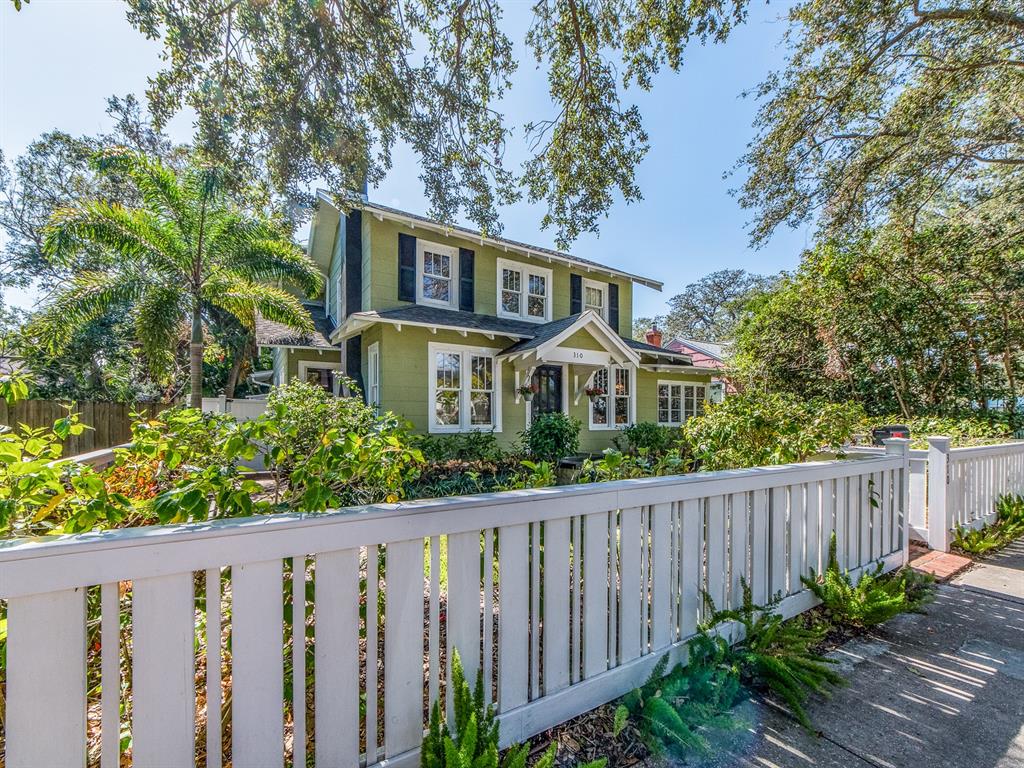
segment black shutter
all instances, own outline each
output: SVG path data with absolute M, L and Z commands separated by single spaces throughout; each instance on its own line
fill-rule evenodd
M 581 313 L 583 309 L 582 278 L 580 275 L 570 274 L 570 314 L 572 315 Z
M 362 373 L 361 348 L 361 334 L 347 339 L 345 349 L 345 370 L 346 376 L 354 381 L 360 390 L 362 399 L 365 403 L 366 398 Z
M 398 299 L 401 301 L 416 302 L 416 238 L 410 235 L 399 233 L 398 238 Z
M 608 297 L 609 301 L 608 312 L 608 320 L 609 324 L 616 333 L 621 335 L 619 324 L 620 320 L 619 303 L 619 285 L 612 283 L 608 283 Z
M 345 317 L 362 310 L 362 219 L 360 210 L 354 209 L 348 214 L 346 225 L 345 264 Z
M 472 249 L 459 248 L 459 310 L 470 312 L 475 312 L 474 287 L 474 264 L 475 254 Z

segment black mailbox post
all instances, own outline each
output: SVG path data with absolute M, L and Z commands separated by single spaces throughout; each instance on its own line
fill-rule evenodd
M 874 446 L 884 446 L 883 440 L 891 438 L 904 438 L 909 439 L 911 436 L 909 427 L 905 425 L 886 425 L 872 430 L 872 441 Z

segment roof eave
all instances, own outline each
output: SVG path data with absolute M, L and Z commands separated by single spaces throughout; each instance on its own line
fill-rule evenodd
M 379 208 L 371 203 L 364 202 L 355 204 L 363 210 L 370 212 L 380 220 L 387 219 L 404 223 L 412 229 L 423 228 L 442 233 L 449 237 L 458 232 L 462 237 L 508 251 L 514 251 L 529 257 L 550 262 L 557 261 L 574 266 L 589 272 L 599 272 L 625 279 L 660 292 L 665 288 L 663 282 L 602 265 L 588 264 L 573 258 L 540 251 L 499 238 L 487 237 L 467 229 L 400 215 L 392 211 Z M 337 207 L 327 191 L 318 188 L 317 193 L 318 199 L 332 206 Z

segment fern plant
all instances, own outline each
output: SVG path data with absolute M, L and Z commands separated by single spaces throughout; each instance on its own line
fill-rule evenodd
M 727 642 L 720 637 L 699 633 L 690 643 L 688 665 L 676 665 L 667 675 L 667 654 L 660 659 L 646 683 L 625 696 L 615 713 L 615 736 L 619 734 L 629 719 L 636 725 L 646 746 L 656 756 L 667 752 L 680 757 L 692 752 L 707 756 L 711 751 L 708 734 L 717 730 L 732 730 L 740 725 L 730 711 L 741 696 L 740 676 Z
M 741 579 L 743 600 L 740 608 L 717 610 L 711 597 L 705 593 L 705 600 L 712 615 L 704 626 L 705 631 L 728 622 L 736 622 L 742 627 L 744 639 L 730 650 L 743 682 L 776 696 L 788 706 L 798 721 L 809 731 L 813 731 L 804 703 L 811 692 L 827 695 L 829 686 L 845 685 L 845 679 L 830 666 L 835 663 L 813 649 L 824 638 L 824 629 L 786 620 L 774 611 L 782 596 L 777 596 L 765 606 L 754 605 L 751 589 L 746 581 Z
M 837 556 L 837 541 L 834 533 L 830 542 L 828 563 L 824 572 L 819 575 L 812 568 L 810 576 L 801 577 L 801 581 L 821 602 L 830 620 L 835 623 L 861 628 L 877 625 L 901 613 L 917 610 L 931 598 L 926 579 L 910 569 L 904 569 L 889 577 L 882 577 L 883 564 L 879 563 L 873 571 L 864 573 L 855 584 L 849 570 L 839 568 Z
M 457 652 L 453 652 L 452 665 L 452 687 L 454 718 L 454 732 L 442 718 L 439 702 L 435 702 L 431 712 L 430 724 L 421 747 L 421 768 L 525 768 L 530 750 L 527 744 L 512 745 L 502 757 L 499 751 L 499 724 L 492 706 L 485 702 L 483 675 L 478 672 L 474 689 L 470 689 Z M 533 768 L 553 768 L 558 745 L 552 743 L 541 757 L 535 762 Z M 606 761 L 601 758 L 578 768 L 604 768 Z

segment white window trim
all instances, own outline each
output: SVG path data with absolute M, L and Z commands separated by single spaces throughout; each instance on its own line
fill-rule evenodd
M 581 307 L 584 312 L 589 308 L 586 302 L 586 290 L 588 287 L 596 289 L 600 291 L 602 295 L 602 301 L 601 316 L 607 323 L 608 317 L 608 307 L 609 297 L 608 284 L 603 282 L 582 278 L 582 284 Z
M 629 372 L 628 420 L 626 424 L 621 425 L 614 423 L 614 405 L 606 410 L 609 417 L 609 424 L 595 424 L 594 419 L 594 403 L 588 399 L 587 406 L 588 413 L 589 429 L 593 431 L 600 431 L 621 430 L 636 423 L 637 381 L 637 367 L 631 364 L 619 365 L 612 364 L 604 367 L 608 374 L 609 390 L 603 397 L 614 401 L 614 396 L 611 392 L 614 380 L 613 369 L 623 369 Z
M 335 383 L 337 384 L 339 378 L 342 374 L 343 368 L 340 362 L 335 363 L 333 362 L 317 360 L 298 360 L 298 378 L 301 382 L 306 380 L 307 373 L 310 368 L 325 369 L 333 370 L 335 374 Z
M 708 382 L 693 380 L 664 380 L 658 379 L 655 391 L 655 410 L 658 411 L 658 401 L 659 397 L 658 390 L 662 385 L 677 386 L 683 388 L 687 386 L 700 386 L 705 388 L 705 395 L 704 399 L 705 405 L 709 402 L 709 388 L 710 384 Z M 662 421 L 658 417 L 657 422 L 659 426 L 666 426 L 675 427 L 680 426 L 688 420 L 686 413 L 685 391 L 682 391 L 681 396 L 680 412 L 682 420 L 680 422 Z
M 437 306 L 452 309 L 459 309 L 459 253 L 458 248 L 417 238 L 416 243 L 416 302 L 420 304 Z M 423 296 L 424 254 L 426 250 L 439 254 L 449 255 L 451 262 L 450 276 L 451 284 L 450 300 L 445 302 Z
M 379 410 L 381 404 L 380 400 L 381 390 L 380 365 L 379 342 L 374 342 L 367 347 L 367 379 L 366 383 L 367 389 L 367 403 Z M 373 393 L 374 387 L 376 388 L 376 394 Z
M 324 294 L 324 299 L 325 315 L 333 319 L 337 320 L 331 300 L 331 285 L 330 276 L 328 275 L 325 281 Z
M 496 268 L 496 298 L 497 316 L 505 318 L 540 323 L 550 322 L 552 317 L 553 291 L 553 270 L 535 266 L 522 262 L 502 258 L 498 258 Z M 521 276 L 522 291 L 521 296 L 520 313 L 506 312 L 502 307 L 502 273 L 503 269 L 518 271 Z M 529 283 L 530 274 L 545 278 L 547 289 L 544 318 L 528 315 Z
M 500 433 L 502 429 L 502 376 L 501 361 L 496 358 L 502 349 L 431 342 L 428 345 L 428 399 L 427 408 L 428 432 L 432 434 L 482 432 L 491 432 Z M 457 353 L 461 355 L 460 368 L 460 425 L 438 425 L 435 421 L 436 386 L 437 382 L 436 369 L 436 355 L 440 352 Z M 470 415 L 470 390 L 466 383 L 470 381 L 470 377 L 463 375 L 469 370 L 468 357 L 473 354 L 493 357 L 493 371 L 494 381 L 491 425 L 473 425 L 469 423 Z

